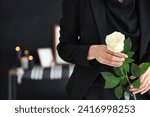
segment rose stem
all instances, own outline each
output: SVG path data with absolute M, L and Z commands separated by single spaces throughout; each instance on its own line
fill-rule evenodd
M 129 79 L 126 71 L 125 70 L 125 74 L 124 73 L 123 70 L 124 72 L 122 65 L 121 67 L 121 71 L 123 75 L 125 75 L 125 76 L 130 86 L 131 84 L 131 83 Z M 136 95 L 134 93 L 133 96 L 134 100 L 137 100 Z

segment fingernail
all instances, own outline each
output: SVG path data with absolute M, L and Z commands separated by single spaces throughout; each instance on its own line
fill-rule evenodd
M 131 86 L 130 84 L 130 88 L 133 88 L 132 84 Z
M 128 58 L 128 55 L 125 55 L 125 58 Z
M 131 76 L 130 79 L 133 80 L 137 78 L 135 76 Z
M 125 61 L 125 58 L 122 58 L 121 61 Z

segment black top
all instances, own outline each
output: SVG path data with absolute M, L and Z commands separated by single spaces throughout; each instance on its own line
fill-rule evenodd
M 137 64 L 139 60 L 139 54 L 140 42 L 139 44 L 140 38 L 140 29 L 138 20 L 137 9 L 135 0 L 125 0 L 121 3 L 117 0 L 106 0 L 106 9 L 107 29 L 107 33 L 110 34 L 114 32 L 114 31 L 118 31 L 123 33 L 124 35 L 125 33 L 126 38 L 129 37 L 131 37 L 131 40 L 133 44 L 132 51 L 136 52 L 133 58 Z M 96 79 L 94 83 L 91 85 L 90 90 L 91 90 L 95 89 L 92 93 L 92 97 L 93 96 L 95 91 L 96 91 L 96 87 L 98 90 L 98 92 L 101 92 L 100 96 L 99 97 L 107 99 L 107 93 L 109 92 L 111 96 L 110 99 L 114 99 L 116 98 L 113 93 L 113 90 L 103 90 L 104 84 L 105 84 L 105 80 L 102 77 L 100 73 L 99 75 Z M 136 94 L 137 98 L 137 99 L 141 100 L 148 99 L 148 95 L 147 94 L 143 95 Z M 109 71 L 113 73 L 113 67 L 108 67 L 110 66 L 103 65 L 103 67 L 102 71 Z M 101 95 L 102 93 L 103 95 L 102 97 Z M 97 94 L 96 95 L 97 97 Z
M 126 38 L 131 37 L 132 43 L 134 43 L 132 49 L 135 53 L 134 59 L 135 59 L 137 63 L 139 56 L 137 56 L 139 52 L 139 45 L 140 35 L 140 31 L 137 12 L 138 11 L 137 8 L 136 0 L 125 0 L 121 3 L 117 0 L 106 0 L 106 9 L 107 25 L 107 29 L 109 35 L 111 33 L 115 31 L 123 32 L 121 33 L 125 34 Z
M 75 64 L 75 68 L 67 84 L 66 89 L 67 94 L 69 99 L 82 99 L 85 95 L 89 87 L 94 81 L 101 70 L 101 65 L 96 60 L 92 62 L 96 64 L 89 64 L 89 62 L 87 59 L 87 55 L 91 44 L 97 44 L 104 43 L 104 39 L 106 35 L 106 19 L 105 6 L 106 0 L 63 0 L 62 9 L 62 17 L 60 23 L 61 30 L 60 33 L 60 41 L 57 47 L 58 52 L 61 58 L 68 62 Z M 138 16 L 140 19 L 139 21 L 141 37 L 140 40 L 140 60 L 145 61 L 150 61 L 150 21 L 149 23 L 150 16 L 150 12 L 149 14 L 150 8 L 150 0 L 136 0 L 138 8 Z M 82 37 L 79 40 L 78 36 Z M 144 55 L 146 54 L 147 56 Z
M 106 0 L 105 9 L 106 9 L 107 29 L 107 34 L 110 34 L 114 32 L 114 31 L 123 32 L 121 33 L 125 34 L 126 38 L 130 37 L 133 44 L 132 47 L 132 51 L 136 52 L 135 53 L 133 57 L 133 58 L 135 61 L 134 62 L 138 63 L 139 59 L 139 54 L 140 42 L 139 44 L 140 38 L 140 29 L 138 23 L 139 23 L 138 21 L 136 4 L 135 0 L 125 0 L 121 3 L 117 0 Z M 102 71 L 108 71 L 113 73 L 113 67 L 107 66 L 108 65 L 103 65 L 103 67 Z M 102 84 L 106 83 L 105 82 L 105 81 L 100 74 L 99 75 L 96 79 L 94 83 L 96 82 L 100 82 Z

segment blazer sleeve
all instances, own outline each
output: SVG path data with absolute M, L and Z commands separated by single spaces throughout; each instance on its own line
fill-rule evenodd
M 142 62 L 150 62 L 150 40 L 145 54 L 142 60 Z
M 58 53 L 61 58 L 66 61 L 74 64 L 87 67 L 91 67 L 92 66 L 94 62 L 90 61 L 87 60 L 88 50 L 89 52 L 90 45 L 84 45 L 80 44 L 80 39 L 78 39 L 78 38 L 80 34 L 79 30 L 80 25 L 79 18 L 80 13 L 79 8 L 79 0 L 63 0 L 62 7 L 62 17 L 60 22 L 60 26 L 61 30 L 60 31 L 60 41 L 58 45 L 57 46 Z

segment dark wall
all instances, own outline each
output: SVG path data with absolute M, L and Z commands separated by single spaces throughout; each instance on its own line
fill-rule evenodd
M 40 47 L 52 47 L 52 25 L 54 24 L 58 24 L 59 21 L 61 16 L 61 1 L 63 0 L 0 0 L 0 99 L 7 99 L 7 73 L 10 68 L 14 65 L 15 61 L 15 53 L 14 49 L 16 45 L 20 45 L 23 49 L 29 49 L 36 59 L 37 63 L 38 61 L 36 49 Z

